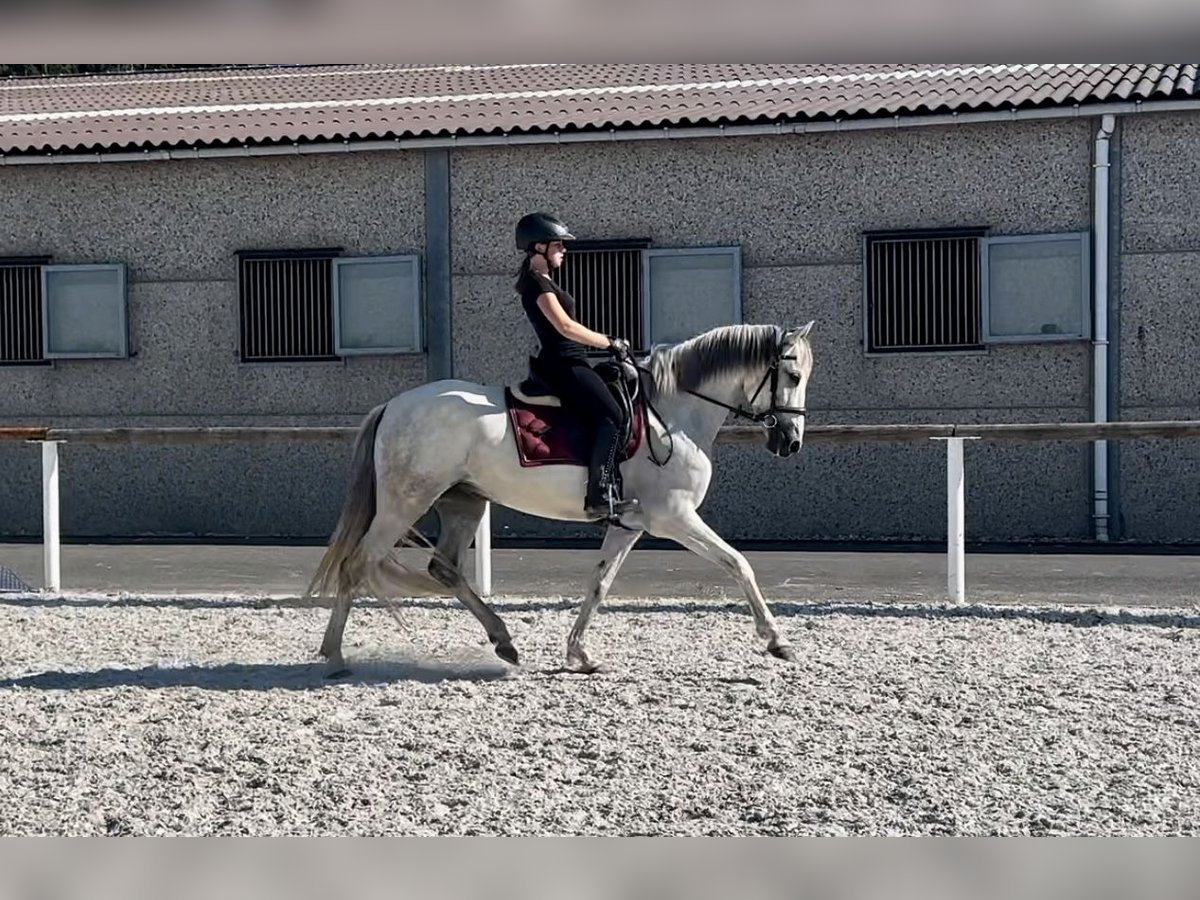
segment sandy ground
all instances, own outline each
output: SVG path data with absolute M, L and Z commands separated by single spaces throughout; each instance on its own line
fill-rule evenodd
M 523 664 L 512 669 L 492 655 L 475 620 L 453 601 L 423 600 L 403 604 L 403 631 L 384 606 L 360 602 L 350 617 L 346 647 L 353 675 L 331 683 L 315 653 L 328 611 L 267 598 L 0 595 L 0 797 L 0 832 L 7 834 L 656 834 L 1196 834 L 1200 829 L 1200 691 L 1200 608 L 1151 609 L 868 603 L 773 603 L 802 658 L 794 665 L 765 656 L 740 602 L 619 599 L 601 610 L 589 633 L 588 648 L 607 668 L 593 677 L 562 673 L 563 645 L 575 611 L 570 600 L 495 599 L 494 605 L 510 627 Z

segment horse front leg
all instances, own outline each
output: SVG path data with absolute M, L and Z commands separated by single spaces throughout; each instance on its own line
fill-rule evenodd
M 601 551 L 601 559 L 594 569 L 588 592 L 583 601 L 567 640 L 566 663 L 568 669 L 575 672 L 590 674 L 598 671 L 599 666 L 590 659 L 583 646 L 583 637 L 592 617 L 605 598 L 621 566 L 643 532 L 610 525 L 606 532 Z
M 767 650 L 775 657 L 794 662 L 796 657 L 789 641 L 782 633 L 759 588 L 752 568 L 743 555 L 724 541 L 693 509 L 676 518 L 668 518 L 649 530 L 652 534 L 674 540 L 698 555 L 717 564 L 733 575 L 741 587 L 750 605 L 758 636 L 767 640 Z

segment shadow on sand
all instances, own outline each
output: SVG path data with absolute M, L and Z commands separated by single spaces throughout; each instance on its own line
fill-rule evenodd
M 158 665 L 135 668 L 109 667 L 91 671 L 49 671 L 13 678 L 0 679 L 0 689 L 91 690 L 120 687 L 135 687 L 148 689 L 191 688 L 219 691 L 312 690 L 334 688 L 345 685 L 382 685 L 404 682 L 435 683 L 450 681 L 494 681 L 507 677 L 516 670 L 490 655 L 490 651 L 464 651 L 441 658 L 400 657 L 349 659 L 350 673 L 327 679 L 325 662 L 197 665 Z

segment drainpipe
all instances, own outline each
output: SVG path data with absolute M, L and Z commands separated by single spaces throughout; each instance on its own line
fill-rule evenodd
M 1093 224 L 1093 316 L 1093 421 L 1098 424 L 1108 421 L 1108 347 L 1109 195 L 1110 139 L 1115 127 L 1115 115 L 1102 115 L 1095 142 Z M 1093 515 L 1095 540 L 1105 542 L 1109 541 L 1109 481 L 1107 440 L 1098 440 L 1093 443 Z

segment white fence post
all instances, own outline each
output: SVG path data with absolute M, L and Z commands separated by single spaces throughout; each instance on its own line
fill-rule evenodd
M 58 443 L 53 441 L 45 441 L 40 443 L 42 448 L 42 486 L 44 589 L 53 592 L 61 592 L 61 575 L 59 473 Z
M 958 604 L 965 603 L 965 483 L 964 460 L 964 437 L 947 438 L 947 582 L 949 599 Z
M 965 482 L 964 441 L 969 440 L 978 440 L 978 435 L 963 437 L 936 437 L 932 439 L 947 441 L 947 591 L 949 599 L 956 604 L 965 604 Z
M 492 590 L 491 522 L 491 504 L 486 502 L 483 515 L 477 527 L 475 538 L 475 567 L 477 586 L 477 591 L 481 597 L 490 597 Z

